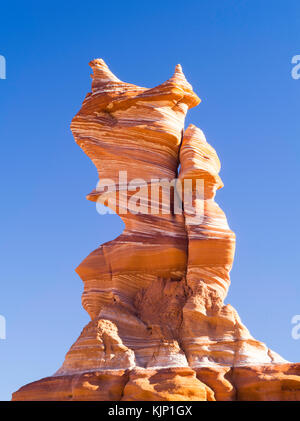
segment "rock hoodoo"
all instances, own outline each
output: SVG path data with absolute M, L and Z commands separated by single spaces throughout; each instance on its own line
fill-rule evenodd
M 180 65 L 176 66 L 175 73 L 169 80 L 154 88 L 148 89 L 123 82 L 113 75 L 103 60 L 97 59 L 90 63 L 93 70 L 92 92 L 87 95 L 80 110 L 73 120 L 71 127 L 76 142 L 90 158 L 98 170 L 100 182 L 97 188 L 87 196 L 89 200 L 105 204 L 113 208 L 125 222 L 125 230 L 118 238 L 102 245 L 88 256 L 76 269 L 84 284 L 82 303 L 92 319 L 69 350 L 62 366 L 53 376 L 28 384 L 13 394 L 14 400 L 300 400 L 300 365 L 287 362 L 261 342 L 253 338 L 241 321 L 235 309 L 224 302 L 230 283 L 229 273 L 233 262 L 235 247 L 235 236 L 229 227 L 224 213 L 214 200 L 216 191 L 224 185 L 219 175 L 220 163 L 215 150 L 208 144 L 202 131 L 191 124 L 184 132 L 184 121 L 188 110 L 201 102 L 185 78 Z

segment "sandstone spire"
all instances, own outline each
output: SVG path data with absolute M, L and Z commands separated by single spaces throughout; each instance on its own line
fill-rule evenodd
M 279 400 L 300 399 L 300 365 L 288 363 L 262 343 L 252 337 L 233 308 L 224 302 L 229 286 L 235 248 L 235 235 L 230 229 L 225 215 L 215 201 L 216 191 L 224 186 L 219 175 L 220 161 L 214 148 L 210 146 L 201 130 L 192 124 L 184 132 L 184 121 L 188 109 L 198 105 L 200 100 L 186 80 L 180 65 L 176 66 L 174 75 L 159 86 L 149 89 L 122 82 L 108 68 L 102 59 L 90 62 L 93 71 L 92 92 L 87 95 L 80 110 L 74 118 L 71 127 L 75 140 L 96 166 L 101 184 L 86 197 L 90 200 L 112 207 L 125 222 L 125 230 L 118 238 L 102 245 L 90 254 L 76 269 L 84 284 L 82 304 L 92 319 L 69 350 L 61 368 L 52 376 L 24 386 L 12 396 L 14 400 L 256 400 Z M 189 201 L 185 201 L 182 212 L 176 212 L 176 198 L 185 187 Z M 172 193 L 170 203 L 162 199 L 167 198 L 164 188 L 168 183 Z M 105 195 L 101 182 L 109 178 Z M 149 209 L 149 191 L 155 211 Z M 138 201 L 136 188 L 139 183 Z

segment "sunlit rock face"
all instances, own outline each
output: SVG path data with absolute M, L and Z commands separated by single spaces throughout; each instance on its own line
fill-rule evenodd
M 192 124 L 184 131 L 184 121 L 188 110 L 201 102 L 185 78 L 179 65 L 170 79 L 155 88 L 148 89 L 123 82 L 113 75 L 104 62 L 98 59 L 90 63 L 93 70 L 92 92 L 86 96 L 81 109 L 73 119 L 71 127 L 76 142 L 94 163 L 98 171 L 100 183 L 86 198 L 105 205 L 115 210 L 125 223 L 125 230 L 118 238 L 102 245 L 88 256 L 76 269 L 84 284 L 82 303 L 92 319 L 69 350 L 61 368 L 52 376 L 27 385 L 13 394 L 13 400 L 160 400 L 300 400 L 300 365 L 288 363 L 262 343 L 253 338 L 241 321 L 235 309 L 224 302 L 230 283 L 229 273 L 233 263 L 236 237 L 229 227 L 224 213 L 214 200 L 217 190 L 224 186 L 219 175 L 220 163 L 215 150 L 208 144 L 202 131 Z M 189 198 L 178 211 L 176 198 L 183 192 Z

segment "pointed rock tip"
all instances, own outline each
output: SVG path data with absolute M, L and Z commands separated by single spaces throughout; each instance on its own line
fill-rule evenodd
M 95 78 L 100 79 L 107 82 L 112 81 L 117 82 L 121 82 L 110 70 L 109 68 L 103 59 L 99 58 L 97 58 L 89 62 L 90 67 L 93 69 L 93 73 L 92 77 Z
M 175 79 L 182 82 L 183 81 L 187 83 L 188 83 L 183 72 L 182 67 L 180 64 L 178 64 L 175 66 L 175 70 L 173 75 L 171 79 Z
M 175 73 L 183 73 L 181 64 L 177 64 L 175 67 Z
M 108 67 L 104 60 L 100 58 L 98 58 L 91 60 L 89 63 L 89 64 L 91 68 L 98 67 L 104 67 L 108 68 Z
M 173 76 L 168 80 L 179 85 L 183 86 L 187 89 L 191 91 L 193 90 L 192 86 L 191 85 L 187 80 L 183 72 L 182 67 L 179 63 L 178 65 L 177 63 Z

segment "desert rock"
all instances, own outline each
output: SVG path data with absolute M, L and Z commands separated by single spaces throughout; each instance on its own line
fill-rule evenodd
M 251 335 L 232 306 L 224 303 L 230 283 L 230 273 L 235 253 L 235 235 L 228 226 L 226 216 L 215 201 L 216 191 L 224 186 L 220 177 L 220 161 L 214 148 L 208 144 L 202 131 L 193 124 L 184 130 L 185 115 L 189 109 L 199 104 L 200 100 L 184 76 L 180 65 L 176 66 L 174 75 L 159 86 L 149 89 L 122 82 L 108 68 L 102 59 L 90 62 L 93 72 L 92 92 L 87 95 L 71 126 L 75 140 L 96 166 L 99 177 L 98 187 L 88 194 L 87 199 L 112 208 L 125 222 L 125 229 L 118 238 L 102 245 L 90 254 L 76 269 L 84 284 L 82 304 L 92 319 L 69 350 L 62 366 L 54 375 L 26 385 L 13 394 L 13 400 L 250 400 L 300 400 L 300 365 L 289 363 Z M 182 209 L 178 209 L 177 197 L 181 195 L 183 189 L 186 194 Z

